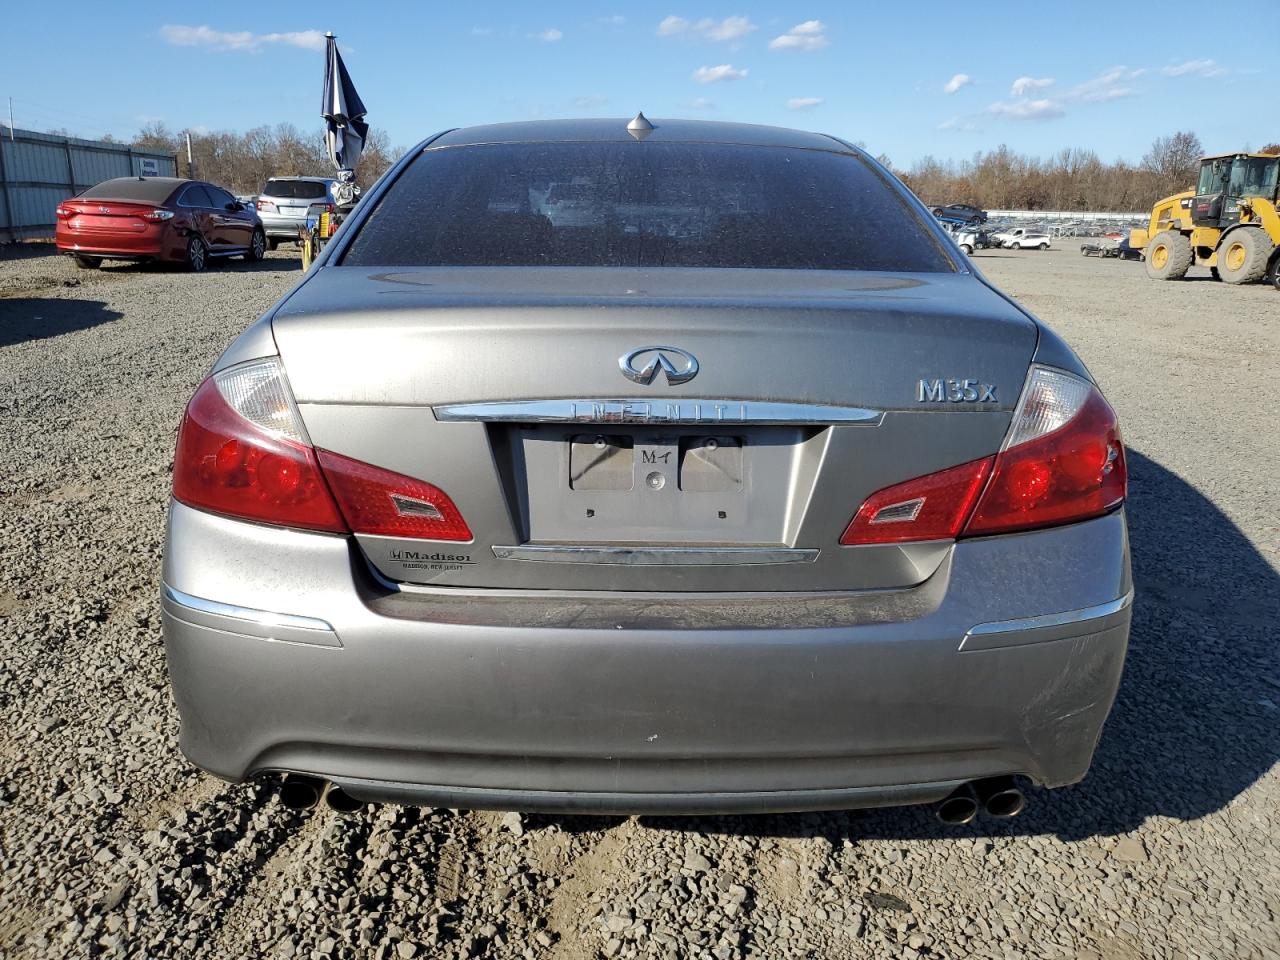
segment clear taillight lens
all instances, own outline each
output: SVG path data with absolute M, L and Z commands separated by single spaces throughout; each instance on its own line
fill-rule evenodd
M 979 460 L 900 483 L 874 493 L 861 506 L 841 538 L 844 545 L 912 542 L 1001 533 L 1058 525 L 1099 516 L 1119 507 L 1126 497 L 1127 469 L 1115 413 L 1093 383 L 1062 371 L 1036 366 L 1031 370 L 1001 451 L 996 457 Z
M 189 404 L 179 433 L 174 469 L 174 497 L 181 503 L 224 515 L 285 526 L 339 533 L 348 531 L 322 476 L 316 456 L 304 434 L 278 362 L 275 358 L 246 363 L 215 374 L 202 384 Z
M 174 215 L 172 211 L 164 209 L 154 209 L 142 215 L 143 219 L 153 222 L 162 222 L 172 219 Z

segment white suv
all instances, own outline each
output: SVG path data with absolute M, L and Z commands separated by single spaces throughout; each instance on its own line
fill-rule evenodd
M 293 176 L 270 178 L 256 200 L 257 211 L 264 227 L 270 248 L 275 249 L 282 240 L 297 241 L 300 228 L 305 226 L 308 216 L 327 210 L 332 214 L 338 210 L 333 190 L 339 181 L 325 178 Z

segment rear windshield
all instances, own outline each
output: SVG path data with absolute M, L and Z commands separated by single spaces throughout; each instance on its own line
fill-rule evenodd
M 327 193 L 327 184 L 323 182 L 292 180 L 270 180 L 265 187 L 262 195 L 268 196 L 293 199 L 316 199 L 325 197 Z
M 865 270 L 946 273 L 955 269 L 915 214 L 863 160 L 846 154 L 789 148 L 690 143 L 567 143 L 499 144 L 429 149 L 412 162 L 385 194 L 352 241 L 343 263 L 364 266 L 643 266 Z
M 161 179 L 139 178 L 119 178 L 102 182 L 86 190 L 79 196 L 86 199 L 102 199 L 133 200 L 156 204 L 162 204 L 183 181 L 169 178 Z

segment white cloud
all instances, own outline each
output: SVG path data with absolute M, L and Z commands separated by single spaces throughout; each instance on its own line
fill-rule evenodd
M 977 123 L 973 119 L 962 117 L 956 117 L 939 124 L 937 129 L 941 131 L 950 131 L 965 132 L 974 131 L 980 129 Z
M 533 34 L 528 34 L 531 38 L 546 42 L 556 42 L 562 39 L 564 35 L 561 30 L 553 27 Z
M 747 16 L 731 16 L 721 20 L 706 18 L 693 21 L 686 18 L 672 15 L 665 18 L 658 25 L 657 32 L 659 36 L 686 36 L 714 41 L 728 41 L 739 40 L 758 28 Z
M 1067 99 L 1080 102 L 1104 102 L 1135 95 L 1134 89 L 1125 85 L 1127 81 L 1138 78 L 1148 71 L 1143 68 L 1132 69 L 1121 65 L 1108 70 L 1098 76 L 1071 89 L 1066 95 Z
M 472 28 L 471 33 L 476 36 L 488 36 L 492 34 L 492 28 L 477 26 Z
M 1015 120 L 1043 120 L 1059 118 L 1065 115 L 1065 111 L 1057 101 L 1047 99 L 1002 101 L 991 104 L 985 112 Z
M 1193 60 L 1161 68 L 1160 73 L 1169 77 L 1194 76 L 1209 78 L 1222 76 L 1228 73 L 1227 69 L 1219 65 L 1213 59 L 1204 59 L 1200 60 Z
M 786 100 L 786 105 L 787 109 L 795 111 L 810 109 L 820 105 L 825 102 L 825 98 L 819 97 L 799 97 Z
M 699 83 L 708 84 L 723 81 L 742 79 L 747 76 L 748 70 L 744 68 L 736 68 L 729 64 L 722 64 L 715 66 L 702 66 L 693 72 L 692 78 Z
M 689 108 L 697 110 L 706 110 L 715 109 L 715 105 L 709 98 L 703 97 L 699 97 L 689 102 Z
M 227 32 L 215 30 L 207 26 L 165 25 L 160 28 L 160 34 L 165 41 L 173 45 L 205 47 L 217 50 L 257 51 L 265 46 L 276 45 L 292 46 L 315 51 L 325 50 L 326 39 L 324 33 L 318 30 L 260 34 L 244 31 Z
M 968 74 L 962 73 L 957 73 L 943 86 L 944 93 L 951 94 L 972 83 L 972 79 Z
M 602 94 L 589 94 L 576 97 L 573 101 L 574 105 L 581 108 L 594 108 L 602 106 L 608 102 L 608 97 Z
M 829 42 L 825 34 L 825 25 L 819 20 L 809 20 L 798 24 L 785 33 L 773 39 L 768 46 L 772 49 L 789 49 L 809 51 L 817 50 L 827 46 Z
M 627 20 L 626 16 L 614 14 L 616 15 L 606 16 L 599 18 L 599 22 L 616 26 L 625 24 Z
M 1010 92 L 1011 96 L 1018 97 L 1044 89 L 1054 84 L 1055 80 L 1051 78 L 1035 78 L 1028 76 L 1023 76 L 1015 79 Z

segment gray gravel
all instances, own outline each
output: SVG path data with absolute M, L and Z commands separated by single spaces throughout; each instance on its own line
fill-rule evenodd
M 924 807 L 851 814 L 668 819 L 560 818 L 383 807 L 352 816 L 284 811 L 268 786 L 229 786 L 193 770 L 179 755 L 159 629 L 158 572 L 174 433 L 184 402 L 221 348 L 298 277 L 298 259 L 283 249 L 260 266 L 220 265 L 202 277 L 123 266 L 87 273 L 52 255 L 0 253 L 0 714 L 0 957 L 356 958 L 843 957 L 1247 958 L 1280 956 L 1280 711 L 1279 630 L 1280 295 L 1267 288 L 1147 282 L 1140 264 L 1084 259 L 1071 251 L 979 253 L 980 267 L 1075 344 L 1118 408 L 1132 453 L 1132 539 L 1138 592 L 1128 672 L 1089 779 L 1073 789 L 1034 792 L 1019 819 L 944 830 Z

